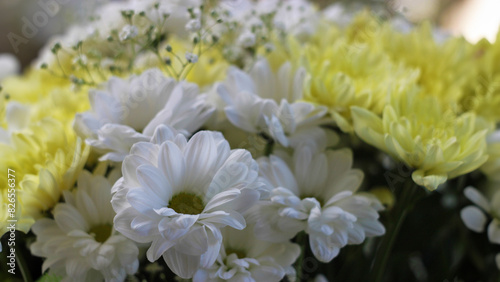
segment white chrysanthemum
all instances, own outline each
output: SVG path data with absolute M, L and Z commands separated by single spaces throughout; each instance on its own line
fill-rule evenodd
M 227 118 L 236 126 L 246 131 L 254 133 L 265 133 L 286 147 L 295 147 L 314 136 L 320 138 L 324 137 L 325 132 L 318 126 L 323 122 L 322 118 L 326 112 L 326 108 L 299 101 L 302 97 L 302 86 L 306 71 L 302 68 L 293 73 L 291 64 L 287 63 L 280 67 L 278 73 L 273 73 L 267 60 L 261 58 L 252 68 L 250 72 L 246 73 L 234 67 L 229 68 L 227 81 L 217 86 L 217 91 L 227 105 L 225 111 Z
M 114 184 L 112 204 L 117 214 L 114 221 L 117 230 L 134 241 L 144 243 L 152 243 L 146 255 L 150 261 L 155 261 L 162 256 L 172 271 L 183 278 L 190 278 L 199 267 L 209 268 L 216 260 L 222 240 L 219 228 L 227 226 L 242 230 L 247 224 L 241 214 L 259 199 L 261 185 L 258 179 L 258 165 L 246 150 L 230 150 L 229 145 L 220 133 L 205 131 L 198 132 L 188 142 L 182 134 L 174 135 L 167 126 L 159 126 L 150 142 L 140 142 L 132 146 L 130 154 L 124 159 L 122 169 L 123 177 Z
M 115 215 L 110 203 L 111 197 L 111 182 L 101 175 L 93 175 L 85 171 L 79 176 L 78 187 L 73 193 L 66 191 L 64 193 L 65 203 L 58 204 L 54 209 L 54 219 L 42 218 L 33 225 L 32 229 L 36 236 L 36 241 L 30 246 L 32 254 L 46 258 L 42 267 L 42 271 L 49 269 L 51 273 L 65 277 L 64 281 L 99 281 L 103 279 L 107 281 L 123 281 L 127 275 L 133 274 L 137 271 L 139 263 L 138 258 L 139 251 L 135 243 L 121 235 L 113 229 L 113 219 Z
M 223 242 L 220 253 L 214 265 L 206 269 L 199 269 L 196 273 L 193 279 L 194 282 L 201 282 L 210 281 L 214 282 L 223 281 L 265 281 L 269 282 L 282 280 L 286 274 L 293 271 L 292 265 L 300 254 L 300 249 L 299 245 L 288 242 L 274 243 L 260 240 L 256 238 L 251 230 L 237 230 L 225 227 L 222 231 Z
M 157 126 L 161 124 L 166 124 L 189 135 L 198 130 L 213 112 L 213 107 L 206 102 L 206 94 L 198 94 L 198 87 L 194 84 L 183 82 L 177 82 L 172 78 L 167 78 L 158 69 L 150 69 L 137 76 L 132 76 L 127 81 L 113 76 L 108 82 L 106 90 L 92 90 L 88 93 L 92 110 L 76 115 L 75 122 L 75 130 L 82 136 L 87 137 L 87 143 L 106 153 L 102 158 L 103 160 L 122 161 L 134 143 L 141 141 L 148 141 Z
M 261 239 L 274 241 L 292 238 L 300 231 L 304 231 L 309 234 L 309 243 L 314 255 L 322 262 L 328 262 L 336 256 L 341 248 L 348 244 L 360 244 L 368 237 L 382 235 L 385 231 L 384 227 L 378 220 L 378 213 L 383 207 L 376 198 L 368 194 L 356 193 L 364 177 L 360 170 L 352 169 L 352 152 L 346 149 L 321 153 L 314 153 L 308 146 L 297 149 L 292 159 L 288 160 L 288 164 L 283 159 L 273 155 L 259 159 L 260 172 L 273 188 L 270 199 L 262 202 L 251 210 L 251 218 L 256 224 L 256 233 Z

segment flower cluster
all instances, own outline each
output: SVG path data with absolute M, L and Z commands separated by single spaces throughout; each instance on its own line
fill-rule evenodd
M 498 136 L 500 75 L 500 42 L 471 44 L 460 38 L 439 38 L 429 24 L 410 28 L 364 11 L 355 15 L 336 5 L 322 9 L 305 0 L 271 0 L 168 1 L 130 0 L 102 5 L 85 24 L 71 26 L 66 34 L 52 38 L 34 63 L 21 75 L 14 75 L 18 68 L 11 58 L 0 57 L 0 101 L 0 169 L 15 171 L 18 193 L 15 212 L 16 228 L 34 238 L 28 248 L 34 256 L 45 258 L 41 271 L 67 281 L 124 281 L 128 277 L 157 279 L 191 279 L 195 281 L 303 281 L 304 259 L 309 253 L 316 263 L 334 263 L 347 245 L 359 245 L 387 233 L 381 215 L 394 204 L 394 194 L 371 179 L 370 166 L 389 168 L 399 161 L 410 170 L 409 184 L 433 191 L 450 183 L 451 179 L 479 170 L 492 180 L 498 180 L 500 161 Z M 495 218 L 498 192 L 490 203 L 471 187 L 464 194 L 484 210 L 468 206 L 460 213 L 467 227 L 482 232 L 486 221 L 483 211 Z M 8 188 L 6 175 L 0 174 L 1 234 L 7 233 Z M 499 243 L 498 219 L 493 220 L 487 232 L 492 242 Z M 363 256 L 374 258 L 374 249 L 367 244 Z M 359 157 L 368 152 L 374 156 L 369 162 Z

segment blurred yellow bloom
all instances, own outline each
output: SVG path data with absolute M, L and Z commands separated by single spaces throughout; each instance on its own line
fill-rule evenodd
M 388 210 L 392 209 L 394 205 L 395 201 L 395 197 L 394 195 L 387 187 L 383 186 L 378 186 L 369 190 L 369 193 L 373 194 L 386 208 Z
M 16 209 L 17 229 L 27 233 L 35 220 L 51 208 L 59 201 L 62 191 L 72 187 L 88 156 L 89 148 L 77 137 L 72 128 L 72 123 L 76 112 L 85 110 L 89 107 L 88 98 L 84 87 L 78 91 L 72 90 L 69 82 L 49 74 L 44 70 L 30 70 L 23 76 L 10 78 L 3 82 L 2 99 L 0 106 L 0 124 L 3 137 L 0 141 L 0 169 L 5 172 L 9 169 L 14 170 L 17 189 L 16 196 L 17 200 Z M 7 174 L 3 172 L 0 176 L 0 199 L 2 204 L 0 234 L 6 231 L 6 223 L 8 203 L 7 192 Z
M 388 54 L 393 60 L 404 63 L 407 67 L 418 69 L 420 73 L 417 82 L 424 94 L 434 96 L 443 102 L 453 106 L 457 105 L 464 94 L 464 88 L 471 80 L 475 73 L 475 68 L 474 61 L 470 60 L 471 55 L 473 50 L 471 45 L 463 38 L 452 37 L 445 39 L 434 38 L 432 25 L 427 23 L 418 26 L 408 33 L 397 32 L 390 24 L 385 24 L 382 29 L 377 35 L 376 40 L 383 45 L 384 52 Z
M 69 88 L 71 85 L 70 80 L 57 77 L 51 74 L 47 70 L 39 69 L 29 69 L 21 76 L 12 76 L 2 81 L 2 94 L 9 96 L 9 100 L 13 100 L 24 103 L 34 103 L 48 95 L 53 89 L 60 88 Z
M 17 188 L 16 196 L 17 200 L 16 210 L 17 228 L 23 232 L 27 232 L 36 219 L 55 205 L 59 200 L 63 190 L 71 188 L 84 164 L 89 150 L 87 146 L 78 138 L 70 127 L 61 122 L 51 118 L 45 118 L 42 120 L 34 123 L 26 129 L 12 134 L 10 144 L 0 143 L 0 169 L 5 172 L 9 169 L 14 170 Z M 0 174 L 2 209 L 1 213 L 4 220 L 7 216 L 7 173 Z M 0 233 L 6 232 L 6 221 L 1 220 Z
M 443 106 L 435 96 L 426 96 L 421 93 L 410 92 L 403 96 L 393 98 L 390 104 L 386 106 L 381 117 L 362 107 L 352 107 L 352 112 L 355 132 L 364 141 L 386 152 L 396 159 L 404 162 L 416 170 L 411 174 L 414 181 L 430 190 L 434 190 L 448 179 L 473 171 L 486 162 L 488 158 L 486 151 L 486 134 L 488 130 L 476 120 L 476 115 L 472 113 L 457 114 Z
M 498 123 L 500 120 L 500 113 L 498 110 L 500 107 L 500 63 L 500 32 L 497 34 L 497 39 L 493 45 L 486 40 L 481 41 L 476 44 L 471 60 L 476 63 L 477 73 L 472 82 L 467 85 L 465 94 L 462 99 L 461 104 L 464 109 L 473 111 L 479 115 L 491 121 Z

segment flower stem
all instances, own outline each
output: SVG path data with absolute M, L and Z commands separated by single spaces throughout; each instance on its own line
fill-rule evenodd
M 413 208 L 418 199 L 420 199 L 419 193 L 422 189 L 415 184 L 411 178 L 405 181 L 406 183 L 401 187 L 400 196 L 393 211 L 391 223 L 388 227 L 386 234 L 382 239 L 377 250 L 374 260 L 374 263 L 372 268 L 370 281 L 380 282 L 383 278 L 389 257 L 396 239 L 406 217 Z
M 16 254 L 17 258 L 16 261 L 18 265 L 24 281 L 26 282 L 30 282 L 33 281 L 31 277 L 30 270 L 29 272 L 28 266 L 24 258 L 22 250 L 20 250 L 17 246 L 16 249 Z
M 302 281 L 302 277 L 303 275 L 302 270 L 303 266 L 303 262 L 307 248 L 308 241 L 307 234 L 303 231 L 299 233 L 298 232 L 296 239 L 296 243 L 300 245 L 301 249 L 301 253 L 299 257 L 296 262 L 295 267 L 297 277 L 297 281 Z

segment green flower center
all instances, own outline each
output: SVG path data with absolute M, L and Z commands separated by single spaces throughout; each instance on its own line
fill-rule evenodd
M 231 254 L 237 254 L 235 255 L 239 258 L 238 259 L 246 258 L 247 256 L 246 252 L 242 250 L 238 249 L 226 248 L 226 256 L 229 256 Z
M 170 201 L 167 207 L 171 208 L 178 213 L 185 214 L 192 214 L 190 215 L 199 214 L 204 210 L 204 204 L 202 198 L 192 193 L 181 192 L 181 193 L 174 195 Z
M 102 225 L 98 225 L 91 228 L 88 233 L 94 236 L 95 240 L 100 243 L 104 243 L 111 235 L 113 230 L 112 225 L 108 224 L 104 224 Z

